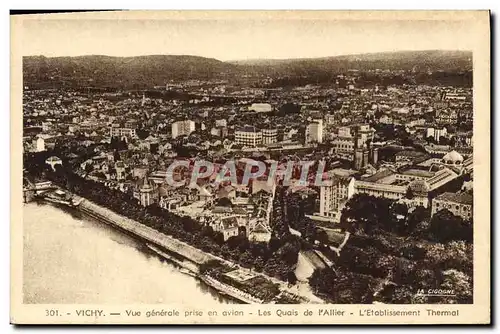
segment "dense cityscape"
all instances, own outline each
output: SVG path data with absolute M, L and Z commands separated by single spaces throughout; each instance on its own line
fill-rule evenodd
M 173 252 L 192 262 L 187 268 L 208 284 L 242 302 L 255 303 L 424 304 L 473 303 L 473 119 L 471 53 L 430 53 L 383 55 L 378 59 L 342 58 L 333 66 L 326 60 L 268 64 L 218 63 L 214 60 L 152 56 L 134 60 L 142 63 L 123 73 L 125 61 L 97 56 L 69 58 L 25 57 L 23 107 L 24 201 L 40 200 L 65 203 L 100 216 L 122 215 L 124 221 L 147 227 L 148 245 L 175 263 Z M 258 162 L 266 168 L 259 174 L 253 168 Z M 150 241 L 168 237 L 168 244 Z M 210 163 L 210 171 L 199 167 Z

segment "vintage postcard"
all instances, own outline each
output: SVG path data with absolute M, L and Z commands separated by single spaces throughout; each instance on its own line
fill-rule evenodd
M 490 12 L 480 11 L 132 11 L 27 15 L 11 15 L 11 323 L 18 324 L 490 324 Z

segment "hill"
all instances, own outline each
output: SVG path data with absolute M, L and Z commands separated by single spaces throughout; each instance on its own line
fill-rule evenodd
M 164 85 L 168 80 L 203 79 L 210 79 L 217 76 L 222 76 L 234 72 L 237 66 L 214 59 L 194 56 L 158 55 L 131 57 L 93 56 L 65 57 L 58 57 L 50 58 L 42 56 L 23 57 L 23 76 L 25 85 L 51 85 L 102 86 L 138 88 L 149 87 L 156 85 Z
M 377 69 L 386 70 L 397 70 L 436 71 L 467 71 L 472 70 L 472 52 L 463 51 L 428 50 L 426 51 L 403 51 L 393 52 L 371 53 L 355 55 L 347 55 L 331 57 L 294 59 L 262 59 L 239 61 L 231 62 L 240 66 L 244 66 L 257 70 L 271 70 L 276 73 L 285 72 L 297 74 L 301 74 L 309 72 L 344 72 L 348 70 L 373 70 Z
M 472 53 L 463 51 L 408 51 L 379 53 L 305 59 L 259 60 L 224 62 L 210 58 L 182 55 L 159 55 L 128 57 L 116 57 L 95 55 L 74 57 L 59 57 L 29 56 L 23 58 L 23 77 L 26 86 L 84 86 L 141 88 L 164 84 L 169 80 L 229 78 L 239 78 L 241 74 L 275 76 L 306 76 L 310 77 L 329 76 L 336 73 L 342 73 L 348 70 L 371 70 L 378 69 L 401 70 L 422 72 L 449 71 L 463 72 L 472 70 Z

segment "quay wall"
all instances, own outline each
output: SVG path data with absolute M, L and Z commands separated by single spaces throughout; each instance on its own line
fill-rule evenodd
M 110 224 L 147 241 L 188 259 L 197 265 L 212 259 L 223 260 L 220 258 L 203 252 L 183 242 L 168 236 L 144 225 L 132 220 L 117 214 L 90 201 L 83 199 L 78 206 L 81 211 L 108 224 Z M 184 268 L 189 270 L 200 279 L 208 285 L 223 293 L 244 303 L 253 304 L 262 304 L 263 301 L 232 286 L 222 283 L 215 279 L 205 275 L 201 275 L 189 265 L 170 256 L 159 254 L 173 261 Z M 224 262 L 229 263 L 228 261 L 224 260 Z
M 194 247 L 137 222 L 120 215 L 108 209 L 102 207 L 85 199 L 79 204 L 78 208 L 84 212 L 89 213 L 103 219 L 108 223 L 112 224 L 145 240 L 162 247 L 169 251 L 180 255 L 194 262 L 199 265 L 213 258 L 209 255 Z

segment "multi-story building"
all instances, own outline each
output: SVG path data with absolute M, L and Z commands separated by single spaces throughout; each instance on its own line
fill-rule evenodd
M 246 126 L 236 129 L 235 134 L 235 142 L 244 146 L 254 147 L 262 144 L 263 137 L 262 136 L 262 130 L 258 129 L 253 126 Z
M 368 144 L 368 143 L 373 141 L 375 130 L 368 125 L 369 124 L 365 124 L 363 125 L 359 125 L 355 130 L 355 134 L 357 142 L 357 147 L 360 148 Z
M 110 127 L 110 137 L 124 137 L 135 138 L 136 136 L 136 129 L 134 128 L 127 127 L 123 127 L 118 124 L 112 124 Z
M 437 142 L 439 142 L 439 139 L 442 137 L 446 137 L 447 135 L 447 131 L 446 127 L 441 128 L 443 129 L 436 128 L 430 127 L 432 128 L 427 128 L 426 138 L 432 137 Z
M 182 120 L 184 121 L 179 121 L 172 123 L 172 138 L 174 139 L 180 136 L 187 136 L 193 132 L 195 131 L 195 122 L 194 122 L 190 120 Z
M 306 144 L 309 143 L 322 143 L 323 139 L 323 124 L 322 120 L 315 120 L 309 124 L 306 128 L 305 134 L 305 138 Z
M 382 197 L 397 200 L 401 199 L 406 195 L 408 186 L 408 181 L 398 180 L 395 173 L 388 169 L 379 172 L 369 177 L 364 178 L 360 180 L 356 180 L 354 185 L 355 193 L 361 193 L 376 197 Z
M 473 216 L 473 196 L 466 192 L 456 193 L 446 192 L 432 199 L 432 207 L 431 216 L 438 212 L 445 209 L 449 210 L 453 214 L 462 218 L 465 220 L 470 220 Z
M 278 130 L 275 128 L 269 128 L 267 129 L 262 129 L 262 143 L 265 144 L 272 144 L 277 142 L 278 140 Z
M 456 124 L 458 119 L 458 114 L 456 110 L 450 109 L 444 109 L 446 110 L 441 110 L 436 112 L 436 119 L 438 123 L 443 124 Z
M 336 222 L 340 221 L 341 212 L 347 201 L 351 198 L 355 191 L 354 185 L 355 181 L 353 175 L 355 171 L 340 169 L 335 169 L 328 172 L 328 185 L 320 187 L 320 210 L 319 215 L 332 220 Z
M 350 127 L 340 127 L 336 136 L 331 143 L 332 144 L 334 153 L 339 154 L 345 154 L 353 156 L 356 148 L 364 148 L 368 143 L 373 141 L 374 135 L 375 130 L 368 125 L 360 125 L 352 128 Z

